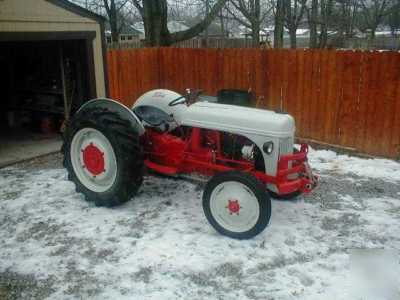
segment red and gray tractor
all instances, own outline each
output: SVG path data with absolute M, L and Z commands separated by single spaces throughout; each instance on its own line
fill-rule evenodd
M 89 101 L 78 110 L 71 119 L 64 134 L 64 165 L 68 171 L 69 179 L 75 183 L 77 191 L 83 193 L 88 201 L 92 201 L 98 206 L 112 207 L 128 201 L 136 194 L 142 183 L 144 174 L 159 174 L 181 178 L 209 179 L 205 186 L 202 202 L 204 213 L 210 224 L 221 234 L 238 239 L 246 239 L 251 238 L 263 231 L 269 222 L 271 214 L 271 197 L 291 198 L 303 193 L 309 193 L 316 185 L 316 178 L 312 173 L 307 161 L 308 146 L 303 143 L 299 149 L 294 149 L 295 122 L 290 115 L 279 112 L 219 103 L 215 97 L 201 96 L 199 91 L 188 89 L 183 96 L 173 91 L 160 89 L 150 91 L 141 96 L 131 109 L 111 99 L 97 99 Z

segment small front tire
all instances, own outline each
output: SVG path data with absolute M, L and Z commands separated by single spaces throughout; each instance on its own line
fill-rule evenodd
M 206 217 L 210 224 L 220 233 L 229 237 L 237 239 L 249 239 L 257 235 L 263 231 L 269 222 L 271 214 L 271 201 L 269 196 L 262 183 L 250 174 L 238 171 L 228 171 L 213 176 L 207 184 L 204 191 L 203 198 L 203 209 Z

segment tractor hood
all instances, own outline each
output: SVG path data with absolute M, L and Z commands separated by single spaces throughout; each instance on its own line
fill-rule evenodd
M 236 133 L 254 134 L 264 136 L 287 137 L 293 137 L 295 130 L 295 126 L 294 119 L 288 114 L 277 113 L 273 111 L 222 104 L 206 102 L 197 102 L 181 112 L 178 119 L 182 126 L 183 125 L 211 129 L 215 129 L 227 132 Z

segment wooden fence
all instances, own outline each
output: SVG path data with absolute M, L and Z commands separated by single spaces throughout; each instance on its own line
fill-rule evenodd
M 118 99 L 126 105 L 131 105 L 142 93 L 155 88 L 166 88 L 181 92 L 188 87 L 203 88 L 208 94 L 215 95 L 218 90 L 223 88 L 250 89 L 255 95 L 255 106 L 271 109 L 283 109 L 295 117 L 298 137 L 305 139 L 349 148 L 369 154 L 395 158 L 400 158 L 400 53 L 394 52 L 316 50 L 292 50 L 286 49 L 272 50 L 250 49 L 209 49 L 154 48 L 148 49 L 112 50 L 108 52 L 108 62 L 111 97 Z

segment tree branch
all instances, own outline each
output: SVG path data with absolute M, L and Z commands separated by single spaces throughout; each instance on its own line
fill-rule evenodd
M 218 1 L 212 8 L 209 13 L 202 21 L 190 28 L 186 30 L 177 32 L 170 34 L 170 39 L 171 43 L 174 43 L 180 41 L 189 39 L 199 34 L 207 28 L 215 17 L 219 11 L 220 11 L 227 1 L 228 0 L 218 0 Z
M 133 5 L 134 5 L 139 12 L 143 20 L 144 12 L 143 7 L 140 3 L 140 0 L 131 0 Z
M 241 18 L 238 17 L 237 14 L 236 14 L 229 9 L 231 8 L 226 7 L 226 9 L 230 15 L 231 15 L 233 19 L 240 23 L 242 25 L 248 28 L 251 28 L 251 24 L 246 22 Z

